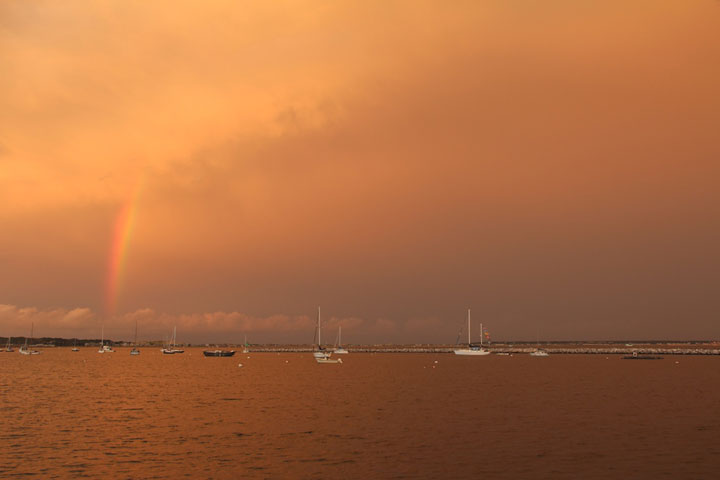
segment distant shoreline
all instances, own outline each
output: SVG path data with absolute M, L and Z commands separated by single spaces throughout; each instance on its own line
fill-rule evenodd
M 493 353 L 514 354 L 528 354 L 540 347 L 552 355 L 626 355 L 631 353 L 661 355 L 720 355 L 720 342 L 659 342 L 544 342 L 540 344 L 533 342 L 495 343 L 484 346 Z M 458 345 L 445 344 L 423 344 L 403 345 L 380 344 L 376 345 L 343 345 L 351 353 L 426 353 L 449 354 L 459 347 Z M 185 344 L 181 347 L 198 349 L 213 348 L 233 349 L 239 351 L 246 347 L 249 353 L 305 353 L 313 351 L 315 346 L 306 344 L 257 344 L 245 346 L 241 344 L 219 344 L 198 345 Z M 34 348 L 64 348 L 73 346 L 72 340 L 61 339 L 56 343 L 51 339 L 41 339 L 43 341 L 30 344 Z M 86 341 L 77 342 L 78 348 L 96 348 L 101 342 Z M 158 342 L 147 343 L 139 342 L 137 348 L 159 348 L 163 345 Z M 105 344 L 109 344 L 115 347 L 130 347 L 134 345 L 127 342 L 114 342 L 105 340 Z M 25 342 L 22 337 L 11 344 L 17 348 Z M 5 344 L 0 336 L 0 346 Z M 331 345 L 325 347 L 332 350 Z

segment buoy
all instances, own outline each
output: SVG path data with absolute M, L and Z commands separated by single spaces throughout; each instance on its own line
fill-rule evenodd
M 243 365 L 244 364 L 240 363 L 239 362 L 238 367 L 243 367 Z
M 433 362 L 436 364 L 439 362 L 436 360 Z
M 290 362 L 288 360 L 287 359 L 285 362 L 286 364 Z

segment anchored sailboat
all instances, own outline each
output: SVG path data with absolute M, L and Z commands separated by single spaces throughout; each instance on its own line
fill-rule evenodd
M 23 346 L 20 347 L 19 352 L 20 354 L 27 355 L 37 355 L 42 353 L 42 352 L 35 350 L 30 350 L 28 347 L 28 338 L 25 338 L 25 342 Z M 31 328 L 30 339 L 32 339 L 33 335 L 34 323 L 31 323 Z
M 136 348 L 137 342 L 137 330 L 138 324 L 136 318 L 136 324 L 134 340 L 133 347 L 130 352 L 130 355 L 138 355 L 140 354 L 140 350 Z
M 539 357 L 548 357 L 549 353 L 545 350 L 540 348 L 539 343 L 539 335 L 538 337 L 536 349 L 529 354 L 530 356 Z
M 347 354 L 349 353 L 346 349 L 342 347 L 341 340 L 341 326 L 339 326 L 337 343 L 335 344 L 337 345 L 333 353 L 338 354 Z
M 322 347 L 321 340 L 321 320 L 320 307 L 318 307 L 317 324 L 317 350 L 312 353 L 317 363 L 342 363 L 342 359 L 331 359 L 332 352 L 326 350 Z
M 176 327 L 175 325 L 171 342 L 165 347 L 161 350 L 163 354 L 177 354 L 184 353 L 184 350 L 175 348 L 176 346 Z
M 458 349 L 454 350 L 455 355 L 476 356 L 480 356 L 489 355 L 490 351 L 483 348 L 482 344 L 484 332 L 481 322 L 481 329 L 480 346 L 473 345 L 471 342 L 471 313 L 469 308 L 468 310 L 467 316 L 468 338 L 468 344 L 467 348 Z
M 536 334 L 536 347 L 534 351 L 530 352 L 529 356 L 540 357 L 548 357 L 549 353 L 545 350 L 540 348 L 539 339 L 539 331 L 537 331 Z
M 9 336 L 7 343 L 7 344 L 4 350 L 6 352 L 12 352 L 14 351 L 12 348 L 11 343 L 11 339 Z
M 114 351 L 110 345 L 104 345 L 104 324 L 101 328 L 101 345 L 99 351 L 98 349 L 98 353 L 102 354 L 107 353 L 114 353 Z

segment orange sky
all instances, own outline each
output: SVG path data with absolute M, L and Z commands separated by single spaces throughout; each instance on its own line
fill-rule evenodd
M 715 0 L 385 2 L 92 1 L 8 1 L 0 4 L 0 335 L 25 335 L 34 321 L 38 335 L 97 336 L 102 321 L 113 338 L 130 338 L 137 317 L 147 338 L 161 338 L 176 322 L 186 341 L 240 341 L 245 330 L 258 341 L 311 341 L 314 307 L 322 304 L 332 327 L 343 322 L 347 342 L 453 342 L 469 305 L 495 338 L 663 338 L 718 338 L 720 255 L 719 128 L 720 124 L 720 4 Z M 106 290 L 114 223 L 132 197 L 135 215 L 113 309 Z

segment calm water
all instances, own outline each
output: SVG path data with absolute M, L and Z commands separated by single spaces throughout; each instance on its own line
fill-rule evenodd
M 126 349 L 103 356 L 92 350 L 47 349 L 41 356 L 0 353 L 0 477 L 215 478 L 618 478 L 715 478 L 720 464 L 720 357 L 668 357 L 660 361 L 622 361 L 619 357 L 581 356 L 463 358 L 445 354 L 349 354 L 342 365 L 318 365 L 309 354 L 237 354 L 232 358 L 204 358 L 200 349 L 188 349 L 184 355 L 164 356 L 156 349 L 144 348 L 140 357 L 131 357 Z

